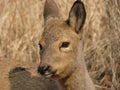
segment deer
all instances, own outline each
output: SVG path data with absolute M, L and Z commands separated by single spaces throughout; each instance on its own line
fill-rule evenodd
M 76 0 L 70 10 L 69 15 L 67 20 L 64 20 L 60 19 L 59 11 L 57 6 L 53 0 L 46 0 L 44 10 L 44 18 L 45 22 L 44 26 L 44 30 L 39 43 L 40 53 L 40 64 L 38 67 L 38 73 L 43 76 L 43 77 L 52 79 L 58 82 L 60 89 L 61 90 L 95 90 L 95 87 L 92 80 L 89 75 L 87 69 L 84 58 L 83 47 L 83 38 L 82 34 L 83 32 L 82 27 L 84 26 L 86 17 L 86 12 L 85 7 L 82 1 L 80 0 Z

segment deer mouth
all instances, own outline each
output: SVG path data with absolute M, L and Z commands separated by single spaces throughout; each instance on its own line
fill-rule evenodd
M 48 78 L 54 77 L 56 74 L 56 70 L 53 71 L 50 66 L 41 66 L 43 67 L 38 67 L 38 73 Z
M 55 76 L 56 75 L 56 71 L 53 71 L 49 72 L 51 71 L 46 71 L 44 75 L 46 78 L 51 78 Z

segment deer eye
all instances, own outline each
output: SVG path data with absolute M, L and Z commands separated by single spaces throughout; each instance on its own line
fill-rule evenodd
M 61 48 L 65 48 L 69 47 L 70 42 L 63 42 L 60 47 Z

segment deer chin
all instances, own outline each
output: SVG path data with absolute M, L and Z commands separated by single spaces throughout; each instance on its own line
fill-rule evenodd
M 55 71 L 54 76 L 53 74 L 51 78 L 55 80 L 59 80 L 58 81 L 68 76 L 66 75 L 65 71 L 61 71 L 61 73 L 58 69 L 58 72 L 56 69 L 56 73 Z

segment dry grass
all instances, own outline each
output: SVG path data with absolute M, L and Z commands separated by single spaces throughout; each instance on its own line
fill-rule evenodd
M 0 48 L 0 57 L 5 57 L 13 59 L 26 61 L 27 60 L 32 61 L 36 61 L 38 51 L 36 44 L 37 44 L 40 37 L 41 33 L 43 29 L 43 25 L 42 13 L 43 6 L 42 5 L 43 2 L 38 0 L 25 0 L 24 2 L 19 0 L 10 0 L 12 1 L 6 0 L 0 0 Z
M 86 7 L 88 11 L 87 15 L 88 15 L 86 24 L 85 29 L 84 36 L 85 48 L 84 46 L 85 53 L 85 57 L 87 62 L 88 68 L 90 72 L 91 76 L 95 81 L 96 84 L 101 85 L 102 83 L 102 86 L 107 85 L 104 87 L 108 88 L 108 87 L 112 89 L 113 90 L 119 90 L 120 86 L 120 60 L 119 62 L 120 58 L 120 1 L 118 0 L 96 0 L 88 1 L 87 3 L 87 0 L 82 0 L 85 1 Z
M 41 34 L 43 30 L 43 15 L 42 17 L 44 1 L 36 0 L 23 0 L 25 1 L 19 0 L 0 0 L 0 73 L 6 73 L 3 75 L 4 74 L 0 74 L 0 77 L 7 78 L 6 74 L 8 70 L 18 65 L 21 66 L 23 66 L 29 69 L 33 68 L 36 64 L 36 71 L 39 60 L 39 55 L 38 42 L 41 36 Z M 0 86 L 2 90 L 8 90 L 8 89 L 4 89 L 3 85 L 4 86 L 6 86 L 5 88 L 7 87 L 3 82 L 4 82 L 4 79 L 0 79 Z M 5 62 L 6 60 L 6 64 Z
M 91 76 L 96 84 L 96 87 L 100 88 L 104 88 L 104 90 L 119 90 L 120 86 L 120 33 L 120 0 L 82 0 L 85 4 L 85 5 L 87 12 L 87 20 L 84 27 L 84 42 L 85 47 L 84 47 L 86 62 Z M 7 62 L 9 62 L 9 60 L 20 61 L 27 63 L 23 66 L 27 66 L 28 69 L 33 64 L 28 64 L 30 63 L 34 63 L 39 62 L 39 54 L 38 43 L 40 39 L 43 29 L 43 18 L 42 14 L 43 12 L 44 0 L 23 0 L 25 1 L 19 0 L 0 0 L 0 58 L 8 58 Z M 57 3 L 58 7 L 60 7 L 60 14 L 63 19 L 67 18 L 68 13 L 72 4 L 75 0 L 58 0 L 54 1 Z M 111 78 L 106 79 L 109 81 L 104 80 L 104 77 L 108 77 L 107 76 Z M 1 61 L 5 59 L 1 59 L 0 62 L 3 62 Z M 4 68 L 0 68 L 1 71 Z M 5 63 L 0 64 L 3 65 L 3 64 Z

